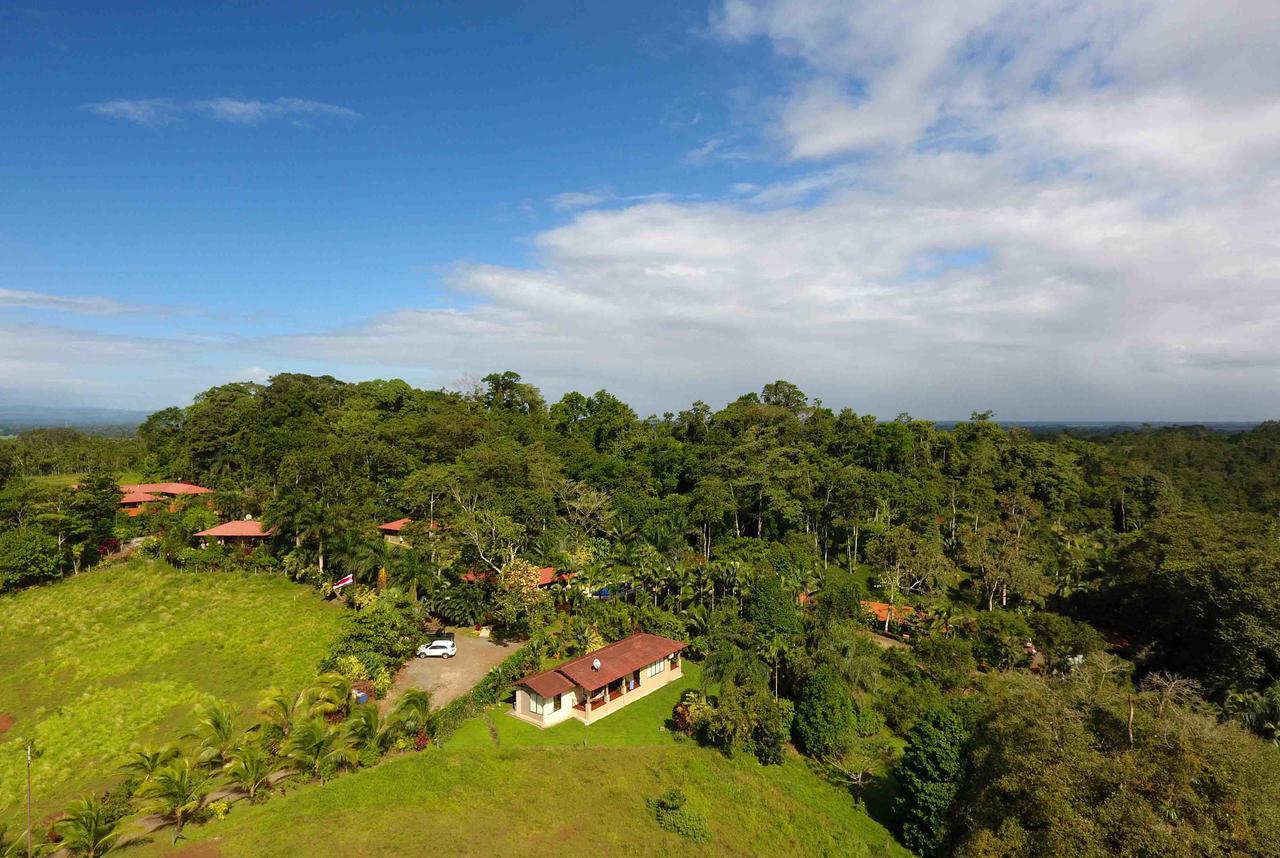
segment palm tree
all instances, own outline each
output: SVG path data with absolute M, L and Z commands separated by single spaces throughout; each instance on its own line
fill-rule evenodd
M 225 768 L 228 779 L 245 791 L 248 798 L 252 803 L 260 789 L 268 784 L 270 772 L 269 759 L 264 749 L 257 742 L 246 742 L 237 746 L 228 753 L 229 760 Z
M 309 715 L 314 717 L 346 712 L 351 698 L 352 690 L 351 682 L 338 673 L 327 673 L 319 676 L 306 694 L 309 705 Z
M 55 822 L 53 827 L 60 837 L 62 847 L 73 855 L 95 858 L 114 850 L 123 832 L 123 823 L 119 820 L 113 820 L 98 798 L 91 795 L 86 798 L 74 801 L 67 807 L 62 818 Z
M 356 764 L 356 754 L 344 735 L 330 727 L 323 719 L 314 717 L 303 720 L 295 726 L 285 747 L 286 756 L 304 770 L 323 782 L 330 767 Z
M 365 703 L 353 706 L 349 715 L 343 726 L 345 737 L 355 749 L 360 750 L 371 747 L 381 751 L 388 736 L 388 724 L 381 718 L 377 705 L 373 703 Z
M 760 642 L 760 654 L 769 662 L 773 675 L 773 688 L 775 700 L 778 699 L 779 673 L 780 666 L 788 648 L 788 644 L 785 636 L 779 632 L 774 631 Z
M 202 808 L 207 797 L 211 780 L 210 775 L 186 757 L 176 760 L 156 773 L 139 794 L 144 799 L 143 810 L 169 819 L 175 825 L 174 844 L 181 835 L 184 824 L 191 816 Z
M 300 690 L 291 695 L 278 686 L 268 690 L 258 705 L 258 712 L 264 722 L 278 728 L 282 736 L 287 737 L 294 721 L 307 705 L 307 690 Z
M 199 711 L 196 726 L 190 735 L 199 740 L 197 759 L 201 764 L 224 765 L 227 751 L 238 741 L 239 731 L 236 722 L 236 712 L 224 703 L 213 702 L 206 705 Z
M 179 750 L 175 745 L 167 744 L 158 748 L 144 747 L 135 747 L 130 749 L 125 763 L 121 766 L 121 770 L 127 774 L 138 777 L 144 785 L 152 776 L 179 756 Z
M 426 727 L 430 706 L 430 696 L 426 691 L 419 689 L 408 689 L 398 699 L 388 719 L 390 727 L 395 731 L 407 734 L 415 734 Z

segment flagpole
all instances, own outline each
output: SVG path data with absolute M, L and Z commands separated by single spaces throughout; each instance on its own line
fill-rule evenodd
M 32 740 L 29 738 L 26 746 L 26 773 L 27 787 L 26 828 L 27 854 L 28 858 L 32 858 L 33 853 L 32 834 L 32 801 L 31 778 Z

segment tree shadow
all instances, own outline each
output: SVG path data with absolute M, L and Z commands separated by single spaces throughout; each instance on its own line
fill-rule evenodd
M 871 776 L 862 786 L 859 796 L 869 816 L 878 823 L 896 835 L 899 825 L 896 809 L 897 799 L 902 789 L 896 778 L 889 774 Z

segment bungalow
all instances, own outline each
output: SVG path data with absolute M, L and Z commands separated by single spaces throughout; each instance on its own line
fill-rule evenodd
M 142 512 L 145 505 L 163 500 L 161 496 L 146 492 L 126 492 L 119 502 L 122 509 L 131 517 L 135 517 Z
M 873 616 L 876 622 L 884 625 L 887 630 L 890 622 L 897 624 L 917 618 L 919 612 L 914 608 L 908 605 L 892 605 L 888 603 L 865 600 L 861 602 L 863 609 Z
M 122 493 L 120 505 L 131 518 L 143 512 L 146 504 L 182 496 L 212 493 L 212 490 L 194 484 L 174 482 L 147 484 L 121 484 L 119 487 Z
M 213 493 L 211 489 L 188 483 L 176 482 L 165 482 L 163 483 L 141 484 L 121 484 L 120 489 L 124 494 L 139 493 L 146 493 L 173 498 L 178 496 Z
M 202 544 L 207 545 L 211 539 L 225 546 L 236 546 L 249 550 L 262 544 L 274 533 L 274 529 L 264 529 L 261 522 L 249 518 L 244 520 L 230 521 L 195 534 L 202 539 Z
M 400 519 L 382 524 L 378 526 L 379 531 L 381 532 L 385 541 L 394 544 L 404 544 L 404 539 L 401 532 L 406 525 L 412 523 L 412 519 L 408 518 L 400 518 Z
M 411 524 L 414 520 L 406 517 L 379 525 L 378 529 L 382 534 L 385 541 L 393 544 L 404 545 L 408 544 L 402 532 L 405 527 Z M 434 532 L 448 527 L 436 521 L 431 521 L 427 529 L 434 537 Z
M 540 727 L 548 727 L 573 717 L 588 725 L 682 676 L 681 652 L 688 644 L 656 635 L 637 633 L 623 640 L 561 664 L 555 668 L 525 677 L 515 683 L 514 716 Z
M 571 572 L 559 573 L 555 567 L 543 567 L 538 570 L 538 580 L 537 587 L 543 590 L 557 583 L 567 583 L 576 573 Z M 467 572 L 461 578 L 467 583 L 473 583 L 483 580 L 491 580 L 495 574 L 491 572 L 479 573 L 475 572 Z

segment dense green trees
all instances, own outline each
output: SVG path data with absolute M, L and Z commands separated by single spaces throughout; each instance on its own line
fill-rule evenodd
M 76 492 L 45 489 L 25 479 L 35 461 L 73 461 L 210 485 L 223 515 L 260 515 L 277 530 L 271 551 L 288 574 L 319 585 L 353 573 L 353 626 L 336 655 L 381 670 L 405 657 L 416 633 L 399 610 L 379 609 L 370 589 L 390 582 L 390 598 L 458 624 L 497 623 L 511 632 L 533 632 L 563 610 L 562 651 L 581 652 L 640 628 L 685 639 L 705 664 L 704 739 L 776 762 L 787 734 L 852 784 L 894 756 L 887 733 L 908 739 L 898 776 L 919 794 L 902 806 L 909 843 L 922 852 L 954 850 L 973 855 L 1078 853 L 1153 854 L 1167 843 L 1249 853 L 1269 822 L 1236 814 L 1237 833 L 1206 807 L 1210 795 L 1242 805 L 1269 793 L 1254 778 L 1266 746 L 1214 721 L 1236 721 L 1268 739 L 1280 728 L 1280 423 L 1230 435 L 1188 428 L 1048 437 L 1002 428 L 985 412 L 945 430 L 903 414 L 889 421 L 823 406 L 783 380 L 715 409 L 700 401 L 678 413 L 642 419 L 609 392 L 568 393 L 552 405 L 516 373 L 502 371 L 464 392 L 417 390 L 401 381 L 346 382 L 295 374 L 210 389 L 190 405 L 153 414 L 126 455 L 75 458 L 80 438 L 43 435 L 0 445 L 0 588 L 76 570 L 107 537 L 133 531 L 115 516 L 109 471 L 99 468 Z M 862 599 L 918 608 L 920 618 L 907 626 L 913 648 L 882 652 L 868 639 Z M 178 559 L 212 512 L 181 504 L 148 520 L 155 550 Z M 340 738 L 308 727 L 307 765 L 347 751 Z M 1235 780 L 1193 752 L 1195 735 L 1243 767 Z M 408 546 L 385 546 L 373 527 L 409 515 Z M 1099 629 L 1135 661 L 1096 672 L 1106 643 Z M 541 565 L 575 576 L 544 591 L 532 583 Z M 1152 829 L 1142 843 L 1118 828 L 1124 813 Z M 1152 786 L 1162 765 L 1184 780 L 1174 793 Z M 195 566 L 241 562 L 224 551 Z

